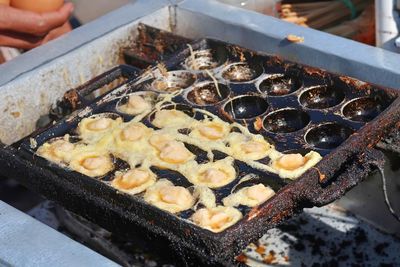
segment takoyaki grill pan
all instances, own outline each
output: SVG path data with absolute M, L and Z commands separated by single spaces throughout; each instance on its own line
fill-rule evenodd
M 208 264 L 231 265 L 238 262 L 233 260 L 247 244 L 256 240 L 265 232 L 305 207 L 321 206 L 334 201 L 359 182 L 372 170 L 374 165 L 380 165 L 382 161 L 380 153 L 373 148 L 389 129 L 393 128 L 400 120 L 400 104 L 396 91 L 375 86 L 347 77 L 340 76 L 265 54 L 258 53 L 218 41 L 205 39 L 196 42 L 167 61 L 143 72 L 139 77 L 99 97 L 86 99 L 87 103 L 79 110 L 54 125 L 23 140 L 16 145 L 1 150 L 0 160 L 2 172 L 16 178 L 50 198 L 59 201 L 66 207 L 115 232 L 132 235 L 145 235 L 156 244 L 166 239 L 186 264 Z M 259 177 L 251 182 L 262 182 L 277 191 L 276 195 L 258 207 L 253 208 L 239 207 L 244 216 L 242 220 L 220 233 L 212 233 L 186 221 L 192 212 L 184 212 L 172 215 L 144 202 L 140 195 L 132 196 L 120 192 L 108 185 L 111 175 L 99 179 L 91 178 L 55 165 L 35 155 L 36 148 L 51 139 L 74 131 L 80 120 L 93 114 L 108 113 L 112 116 L 120 116 L 126 121 L 133 117 L 118 112 L 115 107 L 130 94 L 141 93 L 152 94 L 156 97 L 160 90 L 154 82 L 166 70 L 170 72 L 171 84 L 178 82 L 187 89 L 173 99 L 176 104 L 163 107 L 180 109 L 196 118 L 197 114 L 192 108 L 202 108 L 226 120 L 247 125 L 251 132 L 263 134 L 280 151 L 304 153 L 312 149 L 323 155 L 323 160 L 294 181 L 284 180 L 273 174 L 255 170 L 239 161 L 235 161 L 239 176 L 233 183 L 215 191 L 218 204 L 244 175 L 254 173 Z M 176 185 L 189 186 L 185 178 L 167 170 L 154 170 L 159 176 L 169 179 Z M 194 147 L 189 147 L 202 161 L 203 151 Z M 151 127 L 151 114 L 142 121 Z M 126 168 L 126 163 L 117 161 L 116 168 Z M 216 91 L 215 80 L 217 80 L 220 93 Z

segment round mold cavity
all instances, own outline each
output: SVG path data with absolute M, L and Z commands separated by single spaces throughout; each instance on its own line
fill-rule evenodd
M 267 100 L 259 96 L 253 95 L 247 95 L 245 96 L 240 96 L 233 99 L 226 103 L 224 107 L 224 111 L 231 115 L 235 119 L 251 119 L 261 115 L 265 113 L 269 106 Z
M 195 112 L 192 107 L 189 106 L 184 104 L 166 104 L 159 109 L 162 110 L 173 110 L 173 109 L 181 111 L 193 118 L 195 117 Z M 149 115 L 149 121 L 152 122 L 155 116 L 156 110 Z
M 253 80 L 260 76 L 263 72 L 263 69 L 261 65 L 256 63 L 252 64 L 247 63 L 243 62 L 238 62 L 240 63 L 234 63 L 229 65 L 223 69 L 222 73 L 222 77 L 226 80 L 232 82 L 240 83 L 243 82 L 248 82 Z
M 266 116 L 263 123 L 264 128 L 268 131 L 275 133 L 289 133 L 298 131 L 306 127 L 310 122 L 310 116 L 305 112 L 299 109 L 292 109 L 286 108 L 288 109 L 282 109 L 271 113 Z
M 265 93 L 270 96 L 282 96 L 290 94 L 298 90 L 302 85 L 301 81 L 298 78 L 283 74 L 275 74 L 265 79 L 258 85 L 258 89 L 261 93 Z
M 87 119 L 107 118 L 109 118 L 113 120 L 120 118 L 123 120 L 123 117 L 120 115 L 116 113 L 108 112 L 104 112 L 102 113 L 94 114 L 90 116 L 81 118 L 81 120 L 77 123 L 79 124 L 72 130 L 72 134 L 78 136 L 79 136 L 78 130 L 78 126 L 82 121 L 82 120 Z
M 214 105 L 226 99 L 230 95 L 230 91 L 229 87 L 223 84 L 218 83 L 218 89 L 214 82 L 206 81 L 194 85 L 192 89 L 187 93 L 186 97 L 188 101 L 196 105 L 203 106 Z
M 149 102 L 153 105 L 155 103 L 158 96 L 157 93 L 156 93 L 149 91 L 136 91 L 138 92 L 131 93 L 123 97 L 117 102 L 116 107 L 116 111 L 120 113 L 128 115 L 133 115 L 128 113 L 127 113 L 121 109 L 121 106 L 125 105 L 129 101 L 129 97 L 132 96 L 136 95 L 140 96 L 146 100 L 151 101 Z
M 151 85 L 152 89 L 153 89 L 159 92 L 165 92 L 169 93 L 188 88 L 189 87 L 194 84 L 197 78 L 196 75 L 188 71 L 171 71 L 166 73 L 168 74 L 166 77 L 164 76 L 159 77 L 154 80 Z
M 77 145 L 82 140 L 76 135 L 70 135 L 67 139 L 66 136 L 64 136 L 54 137 L 46 140 L 46 139 L 39 140 L 39 138 L 35 139 L 36 143 L 37 141 L 37 146 L 33 148 L 32 146 L 31 149 L 33 149 L 37 152 L 34 153 L 35 159 L 36 157 L 43 158 L 40 160 L 45 160 L 46 164 L 50 164 L 51 166 L 55 166 L 61 168 L 68 168 L 68 163 L 64 161 L 54 161 L 47 159 L 43 156 L 38 154 L 38 150 L 46 143 L 50 144 L 50 145 L 58 141 L 66 141 L 73 144 Z M 73 132 L 75 131 L 74 129 Z
M 97 180 L 104 181 L 106 182 L 112 180 L 113 176 L 112 174 L 116 172 L 114 171 L 120 170 L 118 164 L 119 159 L 116 157 L 111 153 L 107 153 L 113 165 L 113 167 L 111 170 L 104 174 L 99 176 L 95 176 L 92 178 L 95 178 Z M 86 175 L 78 171 L 72 170 L 75 172 L 79 174 L 80 175 L 86 176 Z M 68 170 L 70 170 L 69 168 Z
M 305 137 L 305 141 L 309 144 L 317 148 L 324 149 L 333 149 L 337 147 L 347 139 L 354 131 L 350 128 L 346 126 L 340 124 L 334 123 L 327 123 L 318 126 L 308 131 Z
M 209 70 L 214 69 L 224 64 L 227 60 L 227 53 L 225 49 L 219 49 L 213 50 L 209 49 L 206 49 L 202 50 L 197 50 L 192 53 L 185 61 L 185 67 L 188 69 L 196 71 Z
M 384 100 L 372 97 L 363 97 L 352 100 L 343 106 L 342 110 L 342 114 L 348 119 L 353 121 L 362 122 L 368 122 L 372 120 L 376 117 L 389 106 L 389 102 Z
M 302 106 L 311 109 L 323 109 L 333 107 L 341 103 L 345 99 L 345 95 L 343 91 L 333 86 L 322 85 L 320 86 L 314 87 L 305 91 L 300 94 L 299 100 Z

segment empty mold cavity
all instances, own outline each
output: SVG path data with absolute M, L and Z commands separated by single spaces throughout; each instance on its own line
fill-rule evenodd
M 339 88 L 332 86 L 322 85 L 307 90 L 302 93 L 299 98 L 300 104 L 307 108 L 314 109 L 322 109 L 329 108 L 335 106 L 339 104 L 344 100 L 345 96 L 344 92 Z
M 151 87 L 155 90 L 161 92 L 174 92 L 183 89 L 185 89 L 193 85 L 196 80 L 196 75 L 190 72 L 186 71 L 170 71 L 165 74 L 165 76 L 162 76 L 156 79 L 152 82 Z
M 235 63 L 231 64 L 224 68 L 222 72 L 222 77 L 226 80 L 232 82 L 247 82 L 255 79 L 260 76 L 263 72 L 263 67 L 259 64 L 250 64 L 243 62 L 239 62 L 241 63 Z
M 185 61 L 185 67 L 191 70 L 197 70 L 195 71 L 204 70 L 208 70 L 216 68 L 222 65 L 226 62 L 228 57 L 227 52 L 224 48 L 220 47 L 214 49 L 210 49 L 198 50 L 193 52 L 189 56 Z
M 390 102 L 381 98 L 375 97 L 363 97 L 361 98 L 355 99 L 345 104 L 342 110 L 343 115 L 347 118 L 353 121 L 363 122 L 367 122 L 373 120 L 377 116 L 389 106 Z
M 249 96 L 240 96 L 233 99 L 227 103 L 224 107 L 224 111 L 231 115 L 235 119 L 250 119 L 261 115 L 265 113 L 269 106 L 267 100 L 259 96 L 253 96 L 247 95 Z
M 206 81 L 194 85 L 194 87 L 188 92 L 187 96 L 187 100 L 193 104 L 202 106 L 211 105 L 217 104 L 225 99 L 230 95 L 230 91 L 229 87 L 223 84 L 219 83 L 216 85 L 214 82 Z
M 324 149 L 333 149 L 337 147 L 345 141 L 354 131 L 350 128 L 346 126 L 340 124 L 334 123 L 327 123 L 318 126 L 308 131 L 305 137 L 306 142 L 311 145 L 317 148 Z
M 301 81 L 298 78 L 283 74 L 275 74 L 265 79 L 259 84 L 258 88 L 261 93 L 265 93 L 270 96 L 282 96 L 290 94 L 298 90 L 302 85 Z
M 310 116 L 305 112 L 301 110 L 297 109 L 282 109 L 271 113 L 265 117 L 263 124 L 265 129 L 268 131 L 276 133 L 287 133 L 294 132 L 300 130 L 304 128 L 309 124 L 310 120 Z

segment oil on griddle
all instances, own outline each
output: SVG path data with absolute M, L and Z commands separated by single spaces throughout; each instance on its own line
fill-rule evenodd
M 35 156 L 35 149 L 50 140 L 68 133 L 72 136 L 70 141 L 76 142 L 75 129 L 82 118 L 101 113 L 120 118 L 124 121 L 129 121 L 135 117 L 119 112 L 117 106 L 127 101 L 129 96 L 133 94 L 145 95 L 156 101 L 158 95 L 167 92 L 180 92 L 161 108 L 181 110 L 197 119 L 202 119 L 196 108 L 205 110 L 229 122 L 236 122 L 245 126 L 253 133 L 262 135 L 281 152 L 305 154 L 312 150 L 326 156 L 340 146 L 344 141 L 387 108 L 396 97 L 394 91 L 368 86 L 363 83 L 357 84 L 354 80 L 307 67 L 294 63 L 283 61 L 276 57 L 254 52 L 235 46 L 212 40 L 200 40 L 166 62 L 147 70 L 136 79 L 99 98 L 85 100 L 92 101 L 84 111 L 67 118 L 35 137 L 35 146 L 32 150 L 32 139 L 24 141 L 21 146 L 21 153 L 38 164 L 66 177 L 73 176 L 77 179 L 89 179 L 81 175 L 70 171 Z M 245 186 L 261 183 L 277 191 L 292 181 L 281 178 L 275 174 L 257 170 L 236 159 L 234 164 L 238 174 L 236 180 L 221 188 L 213 189 L 219 205 L 233 189 L 237 190 Z M 202 243 L 201 238 L 207 239 L 206 243 L 211 245 L 210 251 L 221 251 L 213 243 L 217 238 L 185 221 L 178 219 L 188 219 L 194 211 L 177 212 L 176 216 L 162 215 L 172 222 L 160 222 L 161 227 L 167 228 L 176 225 L 184 226 L 189 233 L 195 234 L 198 244 Z M 108 175 L 98 178 L 88 178 L 109 191 L 110 196 L 116 200 L 115 193 L 108 182 L 113 179 L 116 171 L 124 170 L 128 167 L 127 163 L 115 158 L 115 167 Z M 188 188 L 191 184 L 179 173 L 163 169 L 151 168 L 159 177 L 166 178 L 176 184 Z M 141 200 L 142 194 L 130 196 L 118 192 L 119 198 L 123 197 L 125 203 L 143 208 L 141 215 L 146 219 L 146 210 L 156 211 Z M 199 162 L 207 162 L 207 153 L 196 147 L 186 145 Z M 155 114 L 151 112 L 140 121 L 149 127 L 154 127 L 151 121 Z M 239 180 L 249 174 L 254 174 L 256 178 L 238 185 Z M 247 218 L 251 209 L 240 205 L 239 209 Z M 215 158 L 219 159 L 227 156 L 215 150 Z M 235 245 L 240 247 L 250 240 L 242 240 Z M 268 158 L 259 161 L 268 163 Z M 157 211 L 156 215 L 166 213 Z M 178 232 L 185 229 L 174 229 Z M 366 85 L 369 89 L 361 89 Z M 195 50 L 196 57 L 192 57 Z

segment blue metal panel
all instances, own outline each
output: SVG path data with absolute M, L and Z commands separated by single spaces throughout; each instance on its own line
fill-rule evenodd
M 23 213 L 0 201 L 0 266 L 29 266 L 52 267 L 56 266 L 61 267 L 80 266 L 113 267 L 120 266 L 115 263 L 65 236 L 51 228 L 37 221 L 31 217 Z

